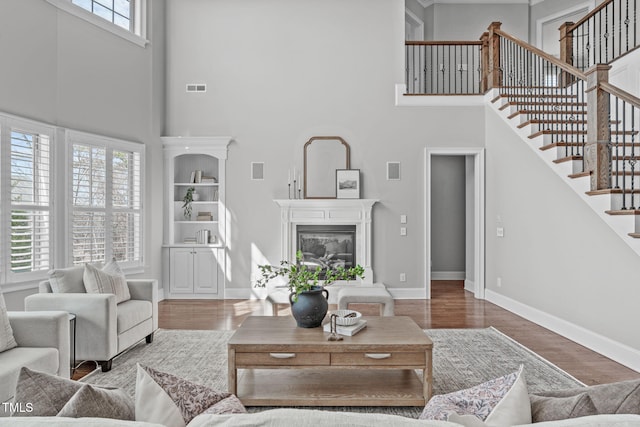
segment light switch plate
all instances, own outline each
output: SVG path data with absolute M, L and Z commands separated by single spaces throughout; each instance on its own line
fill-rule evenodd
M 401 215 L 400 216 L 400 223 L 402 224 L 406 224 L 407 222 L 407 216 L 403 214 Z
M 405 236 L 407 235 L 407 231 L 406 227 L 401 227 L 400 230 L 400 234 L 401 236 Z

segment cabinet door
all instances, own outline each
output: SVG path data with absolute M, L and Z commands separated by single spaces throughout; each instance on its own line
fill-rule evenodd
M 193 273 L 194 293 L 205 293 L 214 294 L 218 293 L 218 286 L 217 273 L 218 269 L 217 252 L 217 248 L 196 248 L 193 255 L 194 263 Z
M 172 248 L 170 251 L 170 293 L 193 293 L 193 285 L 194 257 L 192 248 Z

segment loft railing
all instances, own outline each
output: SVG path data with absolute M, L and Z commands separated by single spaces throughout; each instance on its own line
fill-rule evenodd
M 485 93 L 481 81 L 482 74 L 481 41 L 437 41 L 406 41 L 405 46 L 406 74 L 407 95 L 414 95 L 436 94 L 443 95 L 468 95 Z
M 561 58 L 566 62 L 573 65 L 583 71 L 596 64 L 608 64 L 640 46 L 640 37 L 638 25 L 638 0 L 606 0 L 575 24 L 570 22 L 566 23 L 560 28 Z

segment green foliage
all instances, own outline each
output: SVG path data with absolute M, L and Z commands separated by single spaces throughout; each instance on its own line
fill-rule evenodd
M 278 277 L 283 277 L 288 279 L 288 287 L 291 292 L 295 292 L 295 298 L 302 292 L 311 290 L 318 286 L 328 286 L 338 280 L 352 280 L 357 277 L 364 278 L 364 268 L 359 265 L 347 269 L 343 266 L 336 267 L 335 269 L 323 269 L 319 266 L 314 269 L 310 269 L 305 265 L 301 263 L 303 256 L 302 251 L 296 252 L 297 263 L 291 263 L 287 261 L 281 261 L 280 266 L 264 265 L 258 265 L 262 277 L 256 281 L 255 287 L 266 287 L 268 282 Z M 322 273 L 326 274 L 324 280 L 319 279 Z
M 193 187 L 189 187 L 183 199 L 184 203 L 182 207 L 184 211 L 184 216 L 189 219 L 191 218 L 192 212 L 193 193 L 196 189 Z

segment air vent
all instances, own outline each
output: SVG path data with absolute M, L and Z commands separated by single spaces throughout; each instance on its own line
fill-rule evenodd
M 187 84 L 186 87 L 186 91 L 189 92 L 206 92 L 206 84 Z
M 400 180 L 400 162 L 387 162 L 387 180 Z
M 252 162 L 251 165 L 251 179 L 254 180 L 264 180 L 264 163 L 262 162 Z

